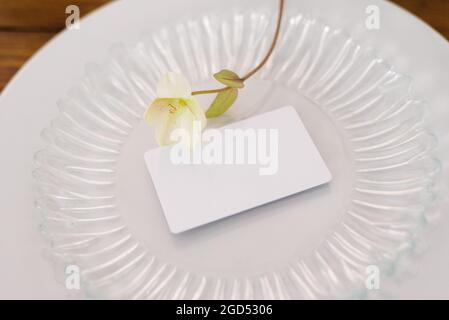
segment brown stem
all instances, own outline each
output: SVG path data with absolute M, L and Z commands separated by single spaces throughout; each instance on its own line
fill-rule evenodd
M 282 20 L 284 5 L 284 0 L 279 0 L 279 9 L 276 28 L 274 36 L 270 47 L 267 53 L 262 61 L 252 70 L 245 75 L 245 76 L 241 79 L 245 81 L 262 68 L 266 63 L 269 59 L 275 47 L 280 33 L 280 29 Z
M 245 76 L 240 79 L 244 81 L 248 79 L 262 68 L 266 63 L 269 59 L 273 52 L 279 37 L 282 20 L 283 13 L 284 7 L 284 0 L 279 0 L 279 8 L 276 27 L 275 33 L 270 47 L 264 58 L 262 60 L 255 68 L 248 72 Z M 230 87 L 223 87 L 223 88 L 207 90 L 193 91 L 192 95 L 208 94 L 217 93 L 230 89 Z

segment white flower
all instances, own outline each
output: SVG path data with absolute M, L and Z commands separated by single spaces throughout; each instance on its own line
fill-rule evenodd
M 190 134 L 192 134 L 194 121 L 199 121 L 202 130 L 206 124 L 206 117 L 203 110 L 195 98 L 191 94 L 191 88 L 184 76 L 173 72 L 168 72 L 162 77 L 157 86 L 157 98 L 151 104 L 145 112 L 144 119 L 149 123 L 155 127 L 155 137 L 158 144 L 162 146 L 174 143 L 170 138 L 171 133 L 175 130 L 180 129 L 186 130 Z

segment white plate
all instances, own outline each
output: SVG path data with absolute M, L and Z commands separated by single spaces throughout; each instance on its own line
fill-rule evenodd
M 363 16 L 364 8 L 363 4 L 361 5 L 354 6 L 347 10 L 344 15 L 339 15 L 335 14 L 337 8 L 328 8 L 329 4 L 327 3 L 323 6 L 327 9 L 323 11 L 322 8 L 317 5 L 316 6 L 316 2 L 312 3 L 304 2 L 304 8 L 300 11 L 308 12 L 312 15 L 320 16 L 324 18 L 331 18 L 325 21 L 331 21 L 336 20 L 333 18 L 340 16 L 344 16 L 347 21 L 352 19 L 347 19 L 348 16 L 351 16 L 351 14 L 354 14 L 356 24 L 353 25 L 357 25 L 357 22 L 362 22 L 362 26 L 363 25 L 362 21 L 357 20 L 356 16 L 357 17 Z M 105 19 L 112 19 L 108 21 L 117 21 L 117 17 L 124 12 L 127 12 L 122 8 L 117 8 L 126 5 L 129 11 L 128 12 L 132 12 L 133 8 L 137 11 L 133 13 L 133 19 L 132 19 L 135 23 L 133 30 L 139 30 L 143 29 L 143 25 L 138 23 L 139 21 L 144 23 L 145 19 L 145 14 L 139 14 L 136 12 L 143 12 L 143 10 L 137 6 L 142 5 L 144 3 L 136 2 L 123 2 L 109 7 L 109 9 L 105 9 L 104 14 L 105 15 L 109 14 L 109 18 Z M 54 84 L 48 87 L 45 92 L 44 87 L 38 88 L 38 92 L 44 97 L 52 92 L 54 93 L 53 97 L 47 102 L 50 103 L 51 99 L 54 101 L 58 98 L 55 97 L 61 97 L 61 93 L 67 91 L 68 87 L 69 87 L 79 81 L 77 80 L 66 81 L 65 83 L 61 83 L 61 79 L 65 79 L 63 77 L 53 74 L 51 79 L 59 79 L 55 81 L 55 83 L 61 85 L 58 87 Z M 436 84 L 431 87 L 429 87 L 420 82 L 420 77 L 414 76 L 415 79 L 417 79 L 416 82 L 417 83 L 416 88 L 427 88 L 432 89 L 423 97 L 429 97 L 442 99 L 443 102 L 447 101 L 447 97 L 444 96 L 445 92 L 444 90 L 439 91 Z M 383 18 L 384 28 L 388 28 L 389 24 L 388 25 L 389 18 L 388 20 L 389 14 L 395 18 L 395 23 L 399 18 L 397 17 L 403 17 L 406 21 L 410 21 L 405 14 L 404 16 L 394 9 L 386 9 L 391 7 L 385 4 L 379 4 L 383 10 L 380 12 L 384 12 Z M 11 291 L 3 293 L 5 296 L 12 296 L 22 294 L 26 295 L 31 293 L 25 289 L 27 289 L 30 282 L 26 282 L 27 277 L 22 278 L 22 285 L 17 286 L 13 287 L 12 285 L 8 286 Z M 121 39 L 123 42 L 128 34 L 128 38 L 137 38 L 138 32 L 131 32 L 130 29 L 125 29 L 127 30 L 122 29 L 123 32 L 121 37 L 119 34 L 111 32 L 116 35 L 110 40 L 102 42 L 104 46 L 102 48 L 103 52 L 111 43 L 115 42 Z M 86 19 L 84 24 L 82 24 L 82 29 L 80 33 L 87 32 L 85 31 L 89 26 L 89 22 L 95 25 L 96 24 L 100 28 L 105 27 L 103 26 L 100 18 L 102 14 L 98 14 L 96 20 L 92 19 L 96 16 L 93 15 L 90 20 Z M 406 54 L 399 55 L 399 51 L 392 53 L 388 60 L 392 62 L 393 65 L 401 67 L 401 61 L 404 61 L 405 57 L 410 57 Z M 12 247 L 8 247 L 11 257 L 8 256 L 8 260 L 6 260 L 11 262 L 11 268 L 5 269 L 10 272 L 17 272 L 17 268 L 14 268 L 15 264 L 20 262 L 20 258 L 18 259 L 17 254 L 16 257 Z M 396 42 L 390 42 L 388 37 L 381 40 L 377 40 L 375 47 L 380 51 L 385 52 L 383 51 L 385 47 L 393 48 L 398 48 L 391 44 Z M 85 61 L 98 61 L 102 59 L 98 57 L 102 55 L 97 49 L 97 52 L 92 52 L 90 56 L 84 59 L 80 59 L 78 66 L 83 65 Z M 1 204 L 6 206 L 2 212 L 6 212 L 11 211 L 11 208 L 18 208 L 18 202 L 8 201 L 9 200 L 14 200 L 14 198 L 8 196 L 6 201 Z M 28 109 L 21 109 L 15 110 L 19 113 L 16 115 L 18 123 L 24 124 L 26 120 L 27 114 Z M 39 123 L 37 122 L 38 118 L 33 115 L 32 120 L 36 121 L 35 126 L 27 129 L 34 129 L 36 133 L 39 129 L 40 124 L 41 128 L 45 126 L 45 122 L 49 122 L 49 117 L 44 117 Z M 14 87 L 9 87 L 11 88 L 7 89 L 2 97 L 2 103 L 7 104 L 11 103 L 11 97 L 15 97 L 11 93 Z M 444 54 L 447 54 L 447 44 L 439 39 L 433 39 L 434 46 L 441 45 L 442 49 L 441 57 L 444 58 Z M 443 288 L 436 286 L 436 287 L 431 289 L 428 293 L 429 295 L 444 296 L 445 292 Z M 32 76 L 39 77 L 42 73 L 37 72 L 39 70 L 32 70 L 33 64 L 30 64 L 29 71 L 29 81 L 33 80 Z M 53 70 L 55 73 L 58 68 L 50 69 L 44 65 L 36 63 L 34 68 L 40 69 L 43 71 L 45 70 L 46 74 L 48 74 L 49 70 Z M 441 64 L 436 64 L 435 71 L 427 66 L 424 70 L 431 73 L 434 77 L 438 76 L 438 65 L 441 69 Z M 90 29 L 87 38 L 82 38 L 85 40 L 89 39 L 89 36 L 95 43 L 98 39 Z M 68 48 L 58 47 L 58 41 L 56 41 L 54 45 L 56 48 L 52 50 L 56 50 L 54 54 L 57 54 L 57 50 L 62 50 L 58 52 L 65 52 Z M 70 44 L 70 38 L 76 37 L 78 35 L 70 34 L 66 34 L 65 37 L 69 39 L 63 44 L 59 44 L 63 46 Z M 350 29 L 348 25 L 345 26 L 338 22 L 334 21 L 335 25 L 344 27 L 353 31 L 356 35 L 357 33 L 352 26 Z M 10 155 L 11 163 L 17 160 L 18 155 L 13 153 L 8 153 L 7 156 Z M 420 24 L 417 24 L 419 26 L 416 28 L 424 33 L 430 32 Z M 32 247 L 28 240 L 22 238 L 23 240 L 24 248 L 28 247 L 28 248 Z M 38 99 L 39 94 L 38 96 L 32 96 L 34 103 L 41 100 L 41 104 L 45 102 L 45 99 Z M 24 212 L 24 219 L 27 212 L 31 213 L 32 210 L 24 208 L 18 212 Z M 438 267 L 445 268 L 441 263 L 437 267 L 433 267 L 433 274 L 437 273 Z M 20 103 L 20 105 L 29 105 L 33 103 L 24 101 L 18 101 L 15 103 Z M 370 39 L 370 41 L 375 41 L 376 36 L 370 37 L 367 35 L 363 36 L 367 39 Z M 38 136 L 31 136 L 33 141 L 38 144 Z M 81 72 L 77 73 L 76 72 L 72 74 L 79 79 L 81 76 Z M 28 254 L 30 251 L 19 251 L 18 253 L 19 257 L 24 253 Z M 30 145 L 25 147 L 24 151 L 26 151 L 26 148 L 32 148 L 34 152 L 38 148 L 34 148 Z M 30 184 L 23 180 L 18 182 L 18 186 L 20 182 L 26 186 Z M 439 128 L 437 123 L 435 123 L 433 128 L 438 132 Z M 340 8 L 349 8 L 349 1 L 347 7 L 343 7 L 345 6 L 341 5 L 347 2 L 343 2 L 340 4 Z M 40 111 L 35 113 L 43 116 L 44 110 L 38 110 Z M 35 261 L 32 257 L 27 256 L 28 262 Z M 424 293 L 420 292 L 418 290 L 411 293 L 416 295 Z M 419 91 L 418 96 L 423 96 L 421 91 L 426 91 L 422 89 L 415 91 Z M 200 9 L 207 11 L 207 6 L 210 4 L 204 4 L 206 5 Z M 428 282 L 429 280 L 424 273 L 422 280 L 423 279 Z M 387 29 L 390 31 L 385 33 L 389 35 L 389 36 L 393 36 L 392 35 L 391 29 Z M 443 148 L 445 145 L 445 138 L 441 139 Z M 425 41 L 429 39 L 424 36 L 421 42 L 421 44 Z M 438 105 L 438 100 L 436 101 L 431 101 L 431 104 Z M 51 295 L 51 291 L 47 291 L 48 295 L 44 293 L 44 297 Z M 22 129 L 21 134 L 24 131 L 23 127 L 17 126 L 18 129 Z M 8 195 L 8 191 L 12 188 L 4 191 L 3 195 L 4 194 Z M 446 255 L 440 251 L 440 256 L 447 257 Z M 431 51 L 436 55 L 438 54 L 436 49 Z M 2 166 L 5 167 L 12 168 L 12 165 L 6 164 L 8 165 Z M 434 247 L 438 248 L 439 243 L 434 243 Z M 6 230 L 5 233 L 8 232 L 12 238 L 15 236 Z M 272 262 L 273 257 L 272 255 L 268 255 L 268 256 Z M 421 57 L 417 56 L 415 61 L 419 61 Z M 15 223 L 22 221 L 20 219 L 15 219 Z M 410 72 L 405 73 L 411 74 L 413 70 L 406 69 Z M 31 87 L 27 87 L 31 89 L 25 91 L 32 93 Z M 36 271 L 34 268 L 31 272 L 35 275 Z M 419 277 L 416 283 L 419 289 Z M 435 280 L 435 285 L 439 285 L 438 284 L 441 279 L 439 281 Z M 71 54 L 76 55 L 74 52 L 66 51 Z M 260 249 L 264 252 L 266 252 L 266 248 Z M 40 268 L 46 268 L 41 263 Z M 41 275 L 38 279 L 45 279 Z M 416 21 L 415 23 L 411 23 L 411 26 L 416 25 Z M 2 115 L 2 121 L 3 119 L 5 114 L 4 112 Z M 435 58 L 430 61 L 435 61 L 437 57 L 433 57 Z M 20 144 L 16 144 L 15 147 L 21 146 Z M 48 59 L 50 59 L 55 56 L 49 56 Z M 20 81 L 20 75 L 17 79 L 19 79 L 15 81 Z M 24 275 L 27 275 L 26 271 L 24 269 Z M 31 277 L 27 279 L 35 279 L 31 275 Z M 402 296 L 406 296 L 405 290 Z M 446 249 L 446 253 L 447 252 L 446 248 L 442 247 L 441 250 Z M 180 10 L 179 6 L 175 10 Z M 331 10 L 326 15 L 327 10 Z M 445 259 L 443 263 L 448 263 Z M 20 86 L 17 90 L 21 91 Z M 13 130 L 9 130 L 8 132 L 13 132 Z M 402 58 L 398 60 L 398 56 Z M 33 224 L 29 224 L 30 228 Z M 256 250 L 253 254 L 257 254 Z M 444 61 L 443 58 L 439 61 Z M 443 78 L 446 75 L 442 74 Z M 23 137 L 22 134 L 18 137 Z M 9 158 L 7 157 L 4 159 L 6 160 Z M 38 284 L 38 282 L 31 282 Z M 318 11 L 321 13 L 318 15 Z M 392 19 L 390 23 L 393 23 Z M 70 74 L 69 72 L 64 74 Z M 47 109 L 47 115 L 49 114 Z M 28 199 L 32 199 L 29 196 Z M 161 5 L 163 6 L 168 3 Z M 441 108 L 437 110 L 442 110 Z M 140 29 L 137 28 L 140 26 Z M 141 230 L 144 232 L 144 229 Z M 114 11 L 114 9 L 118 11 Z M 106 34 L 109 32 L 105 32 Z M 23 195 L 21 198 L 23 199 Z M 5 149 L 6 151 L 6 144 Z M 17 290 L 19 291 L 12 291 Z M 351 4 L 354 5 L 354 3 Z M 94 26 L 91 27 L 94 28 Z M 397 62 L 397 64 L 394 63 Z M 419 85 L 422 84 L 422 86 Z M 141 159 L 141 157 L 138 158 Z M 410 284 L 413 285 L 413 283 Z
M 291 9 L 285 14 L 278 46 L 265 67 L 248 82 L 232 109 L 224 116 L 209 121 L 209 127 L 230 123 L 289 104 L 299 113 L 335 178 L 325 187 L 313 189 L 248 211 L 243 214 L 177 235 L 168 232 L 155 188 L 147 179 L 145 166 L 139 155 L 155 145 L 150 130 L 142 119 L 144 110 L 154 98 L 154 89 L 159 78 L 170 70 L 185 74 L 194 88 L 213 85 L 210 75 L 228 68 L 242 75 L 255 66 L 268 45 L 269 33 L 276 24 L 276 10 L 260 5 L 250 9 L 239 7 L 223 12 L 211 12 L 184 20 L 179 18 L 144 36 L 130 46 L 114 45 L 102 64 L 88 66 L 85 78 L 57 103 L 61 113 L 41 132 L 47 146 L 35 154 L 36 202 L 42 218 L 41 230 L 51 245 L 51 254 L 62 263 L 55 270 L 64 270 L 64 266 L 75 265 L 80 268 L 83 288 L 90 297 L 103 298 L 268 299 L 342 298 L 366 296 L 365 280 L 367 267 L 377 266 L 383 277 L 397 268 L 400 260 L 417 246 L 422 229 L 427 227 L 437 189 L 433 186 L 440 165 L 433 152 L 437 141 L 424 124 L 425 103 L 414 99 L 410 89 L 411 79 L 399 73 L 342 30 L 336 30 L 322 22 Z M 195 178 L 189 180 L 190 187 L 198 190 L 199 201 L 210 199 Z M 232 188 L 240 195 L 259 191 L 236 182 Z M 210 189 L 234 202 L 237 194 Z M 170 201 L 184 201 L 173 187 Z M 186 205 L 184 215 L 188 220 L 191 213 Z

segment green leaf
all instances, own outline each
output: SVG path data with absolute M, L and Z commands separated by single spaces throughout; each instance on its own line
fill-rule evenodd
M 234 88 L 230 88 L 217 94 L 216 98 L 214 100 L 207 111 L 206 112 L 206 116 L 207 118 L 211 118 L 219 116 L 226 112 L 232 105 L 235 101 L 238 95 L 238 90 Z
M 234 88 L 242 88 L 244 87 L 244 83 L 236 73 L 230 70 L 223 69 L 217 73 L 216 72 L 213 76 L 216 80 L 229 87 Z

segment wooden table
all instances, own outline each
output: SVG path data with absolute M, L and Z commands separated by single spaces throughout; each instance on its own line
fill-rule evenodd
M 78 5 L 82 17 L 94 9 L 110 1 L 107 0 L 0 0 L 0 92 L 18 69 L 46 42 L 65 27 L 66 16 L 66 7 L 71 4 Z M 449 39 L 449 0 L 391 0 L 420 17 Z

